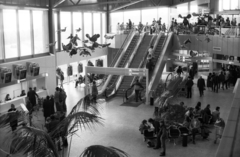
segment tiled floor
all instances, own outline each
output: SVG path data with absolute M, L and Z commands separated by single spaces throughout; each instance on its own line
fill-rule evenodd
M 71 150 L 70 157 L 74 157 L 80 155 L 83 150 L 87 147 L 91 145 L 98 145 L 113 146 L 121 149 L 128 153 L 132 157 L 154 157 L 159 156 L 160 150 L 154 150 L 147 147 L 145 142 L 143 142 L 143 138 L 138 130 L 139 125 L 142 120 L 152 117 L 153 111 L 153 106 L 140 105 L 139 107 L 133 107 L 119 106 L 123 103 L 122 98 L 115 98 L 110 101 L 101 105 L 101 115 L 104 119 L 104 126 L 97 126 L 94 130 L 90 131 L 91 130 L 78 131 L 78 135 L 81 137 L 74 136 L 72 140 L 72 145 Z M 221 106 L 221 116 L 225 121 L 228 116 L 231 102 L 233 97 L 232 90 L 221 90 L 218 94 L 210 91 L 206 89 L 204 97 L 200 98 L 198 91 L 195 84 L 192 99 L 178 98 L 174 101 L 178 102 L 183 101 L 188 106 L 194 107 L 198 101 L 202 102 L 202 109 L 208 104 L 210 104 L 212 111 L 217 106 Z M 213 144 L 214 134 L 214 129 L 213 132 L 210 136 L 209 141 L 203 141 L 199 138 L 196 142 L 196 146 L 190 143 L 189 142 L 188 147 L 182 147 L 180 139 L 175 147 L 172 142 L 167 142 L 167 156 L 172 157 L 213 157 L 217 149 L 217 145 Z M 73 83 L 68 84 L 65 88 L 68 95 L 67 102 L 69 111 L 75 103 L 83 96 L 82 93 L 83 89 L 79 88 L 75 89 Z

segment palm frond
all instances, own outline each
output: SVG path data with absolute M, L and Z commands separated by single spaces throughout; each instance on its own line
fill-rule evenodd
M 70 134 L 75 132 L 76 130 L 81 129 L 81 130 L 89 128 L 90 129 L 92 129 L 96 123 L 97 124 L 103 125 L 103 118 L 100 117 L 94 114 L 93 114 L 86 112 L 82 112 L 84 111 L 75 113 L 69 115 L 59 123 L 55 129 L 50 133 L 50 136 L 53 138 L 59 137 L 60 135 L 63 136 L 67 136 Z
M 81 157 L 97 157 L 95 156 L 100 157 L 129 157 L 129 155 L 125 152 L 117 148 L 113 147 L 107 147 L 100 145 L 93 145 L 89 147 L 88 147 L 84 150 L 80 156 Z
M 13 136 L 10 146 L 10 154 L 12 155 L 20 153 L 23 153 L 24 155 L 29 154 L 31 157 L 31 155 L 35 157 L 58 157 L 57 149 L 56 148 L 54 143 L 49 135 L 45 132 L 41 130 L 35 128 L 29 127 L 21 127 L 23 128 L 19 128 Z
M 70 113 L 71 114 L 78 113 L 76 112 L 83 111 L 87 112 L 97 115 L 99 115 L 98 104 L 99 103 L 93 103 L 95 102 L 91 101 L 90 95 L 86 95 L 85 97 L 81 98 L 78 102 L 72 109 Z

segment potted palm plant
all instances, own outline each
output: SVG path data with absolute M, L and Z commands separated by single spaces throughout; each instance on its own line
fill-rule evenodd
M 98 108 L 99 104 L 94 102 L 90 100 L 90 95 L 88 95 L 79 100 L 79 101 L 72 109 L 70 113 L 60 122 L 58 124 L 52 131 L 48 133 L 45 131 L 31 126 L 25 125 L 18 128 L 15 133 L 7 137 L 6 138 L 9 144 L 8 150 L 0 149 L 4 154 L 9 157 L 19 153 L 26 156 L 37 157 L 59 157 L 61 156 L 54 143 L 55 140 L 64 137 L 68 138 L 74 136 L 77 130 L 82 129 L 91 129 L 95 125 L 103 125 L 103 118 L 101 118 Z M 129 155 L 123 151 L 117 148 L 113 147 L 108 147 L 100 145 L 93 145 L 86 148 L 80 155 L 80 157 L 128 157 Z M 0 116 L 0 129 L 9 129 L 8 125 L 10 121 L 9 114 L 7 113 Z M 17 116 L 21 117 L 21 114 L 17 114 Z M 71 147 L 71 141 L 69 147 Z

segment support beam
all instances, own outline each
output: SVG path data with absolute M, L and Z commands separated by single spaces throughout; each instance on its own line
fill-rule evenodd
M 53 5 L 54 8 L 58 6 L 67 0 L 60 0 Z
M 127 4 L 120 6 L 110 11 L 111 12 L 113 12 L 121 9 L 135 4 L 141 2 L 145 0 L 139 0 L 137 1 L 131 2 Z
M 75 5 L 60 6 L 54 7 L 57 8 L 62 8 L 77 7 L 83 6 L 96 5 L 100 5 L 115 4 L 126 3 L 130 2 L 126 0 L 124 1 L 109 1 L 105 2 L 91 3 L 86 3 Z M 136 1 L 131 1 L 133 2 L 137 2 L 140 0 Z M 145 1 L 147 0 L 142 0 Z

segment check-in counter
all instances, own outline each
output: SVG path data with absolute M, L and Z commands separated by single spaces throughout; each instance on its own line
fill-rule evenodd
M 11 104 L 14 104 L 17 109 L 22 107 L 20 106 L 21 102 L 23 104 L 27 104 L 25 103 L 26 101 L 26 97 L 28 96 L 21 96 L 23 97 L 18 97 L 9 101 L 8 101 L 1 103 L 0 104 L 0 114 L 3 113 L 7 112 L 11 107 Z M 41 99 L 41 97 L 45 98 L 48 94 L 48 91 L 46 90 L 40 90 L 36 92 L 39 96 Z

